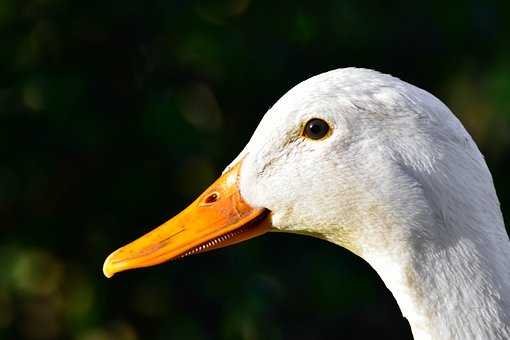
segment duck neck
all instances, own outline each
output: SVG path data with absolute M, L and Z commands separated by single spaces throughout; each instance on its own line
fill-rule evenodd
M 395 297 L 404 316 L 408 319 L 415 339 L 510 339 L 510 248 L 507 235 L 502 228 L 499 233 L 489 234 L 485 228 L 485 234 L 475 234 L 468 237 L 456 237 L 446 241 L 444 237 L 440 241 L 429 239 L 416 241 L 404 247 L 395 247 L 392 253 L 387 252 L 365 257 L 376 270 Z

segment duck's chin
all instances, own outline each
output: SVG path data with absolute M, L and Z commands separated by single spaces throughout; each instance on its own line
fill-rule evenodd
M 342 247 L 359 256 L 362 257 L 362 249 L 359 238 L 357 237 L 355 232 L 350 228 L 346 228 L 339 226 L 329 226 L 310 227 L 311 223 L 299 223 L 293 224 L 285 223 L 285 219 L 281 219 L 277 214 L 271 212 L 271 225 L 269 231 L 271 232 L 295 234 L 312 237 L 330 242 Z

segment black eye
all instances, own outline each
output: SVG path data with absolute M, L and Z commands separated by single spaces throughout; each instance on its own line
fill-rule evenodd
M 328 133 L 330 128 L 329 126 L 324 120 L 316 118 L 312 118 L 314 119 L 309 120 L 306 124 L 303 132 L 305 136 L 311 139 L 317 140 L 322 138 L 326 136 Z

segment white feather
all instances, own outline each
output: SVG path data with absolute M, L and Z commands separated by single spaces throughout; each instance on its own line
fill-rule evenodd
M 240 184 L 243 198 L 252 205 L 270 209 L 274 230 L 314 235 L 350 249 L 363 258 L 376 270 L 395 297 L 403 314 L 410 322 L 415 339 L 510 339 L 510 246 L 490 173 L 475 143 L 459 121 L 443 103 L 429 93 L 393 77 L 365 69 L 348 68 L 331 71 L 306 80 L 289 91 L 267 112 L 247 146 L 236 160 L 243 158 Z M 316 141 L 304 138 L 301 133 L 304 125 L 311 118 L 321 118 L 329 122 L 333 133 L 324 140 Z

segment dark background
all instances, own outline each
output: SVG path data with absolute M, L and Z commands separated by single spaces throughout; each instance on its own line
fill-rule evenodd
M 510 213 L 508 165 L 510 158 L 510 46 L 509 42 L 510 2 L 485 0 L 395 3 L 359 1 L 259 1 L 255 0 L 193 1 L 140 1 L 0 0 L 0 338 L 105 340 L 110 339 L 409 339 L 410 331 L 393 298 L 374 271 L 363 260 L 332 244 L 303 236 L 271 234 L 237 246 L 148 269 L 122 273 L 108 281 L 100 271 L 107 254 L 174 215 L 210 184 L 244 146 L 265 111 L 293 85 L 315 74 L 340 67 L 353 66 L 373 68 L 399 77 L 437 95 L 457 114 L 478 143 L 492 171 L 504 213 Z

